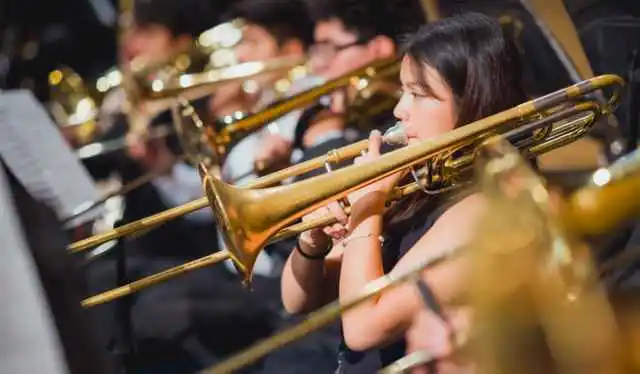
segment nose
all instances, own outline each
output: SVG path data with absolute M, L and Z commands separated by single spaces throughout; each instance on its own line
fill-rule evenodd
M 137 56 L 140 52 L 140 47 L 135 38 L 131 34 L 127 34 L 123 39 L 121 51 L 125 60 L 128 61 L 132 59 Z
M 242 63 L 243 62 L 247 62 L 252 61 L 251 51 L 250 50 L 245 43 L 241 43 L 236 47 L 235 51 L 237 60 Z
M 396 105 L 393 112 L 394 116 L 399 120 L 404 122 L 407 123 L 409 119 L 409 114 L 407 108 L 406 102 L 405 95 L 402 95 L 400 99 Z
M 328 69 L 329 65 L 328 60 L 323 57 L 315 53 L 312 53 L 310 57 L 311 68 L 312 68 L 314 74 L 321 75 L 325 73 Z

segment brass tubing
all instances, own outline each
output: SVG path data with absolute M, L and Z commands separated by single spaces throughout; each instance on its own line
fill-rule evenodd
M 93 247 L 124 236 L 128 236 L 140 231 L 148 230 L 161 225 L 169 221 L 204 208 L 208 206 L 208 201 L 206 197 L 203 197 L 174 208 L 169 209 L 151 216 L 143 218 L 137 221 L 132 222 L 103 233 L 75 242 L 68 246 L 68 251 L 72 253 L 78 253 Z
M 213 69 L 198 73 L 187 74 L 183 73 L 165 84 L 161 90 L 154 90 L 146 86 L 145 100 L 153 101 L 158 100 L 171 99 L 179 95 L 188 100 L 194 100 L 210 94 L 216 89 L 222 86 L 234 83 L 239 83 L 249 79 L 253 79 L 265 74 L 288 72 L 298 67 L 303 67 L 308 62 L 306 57 L 297 58 L 286 57 L 269 60 L 246 62 L 217 69 Z
M 129 295 L 136 292 L 141 289 L 182 274 L 218 263 L 228 258 L 228 251 L 221 251 L 184 264 L 141 279 L 124 286 L 84 299 L 82 302 L 82 307 L 90 307 L 105 303 L 109 301 Z
M 379 60 L 370 65 L 355 70 L 335 79 L 329 81 L 321 85 L 302 92 L 287 99 L 279 104 L 237 121 L 227 126 L 216 136 L 218 144 L 230 144 L 234 139 L 234 134 L 239 133 L 245 134 L 256 130 L 278 118 L 292 111 L 303 108 L 313 103 L 322 97 L 338 89 L 345 87 L 361 78 L 370 78 L 374 79 L 382 76 L 395 75 L 399 72 L 399 59 L 395 58 Z
M 96 295 L 83 300 L 82 305 L 85 307 L 91 307 L 108 302 L 112 301 L 119 298 L 130 295 L 140 290 L 171 279 L 187 272 L 214 265 L 225 260 L 230 259 L 230 253 L 226 250 L 222 250 L 218 252 L 166 270 L 131 283 Z M 269 243 L 273 243 L 293 237 L 303 232 L 314 228 L 321 227 L 331 224 L 336 223 L 337 219 L 333 216 L 325 216 L 312 220 L 295 224 L 283 229 L 271 238 Z M 391 195 L 390 201 L 399 199 L 420 189 L 415 183 L 402 187 L 396 188 Z M 346 206 L 345 210 L 346 214 L 350 214 L 350 208 Z

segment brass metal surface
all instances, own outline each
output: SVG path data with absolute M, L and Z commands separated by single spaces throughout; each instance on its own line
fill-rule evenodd
M 218 153 L 222 154 L 226 152 L 227 146 L 278 118 L 295 110 L 301 109 L 314 103 L 322 97 L 339 89 L 352 85 L 360 85 L 367 86 L 361 82 L 398 76 L 400 66 L 399 61 L 396 57 L 378 61 L 345 74 L 340 77 L 330 80 L 319 86 L 306 90 L 264 110 L 248 116 L 230 124 L 215 135 L 215 142 L 218 146 Z

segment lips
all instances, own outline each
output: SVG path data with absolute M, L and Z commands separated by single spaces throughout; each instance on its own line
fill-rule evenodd
M 420 139 L 416 137 L 408 137 L 408 145 L 412 145 L 420 143 Z

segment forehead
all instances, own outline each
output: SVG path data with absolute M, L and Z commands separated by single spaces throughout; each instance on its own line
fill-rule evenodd
M 248 23 L 243 27 L 242 32 L 244 37 L 253 37 L 251 38 L 262 37 L 260 38 L 270 37 L 271 35 L 269 31 L 263 27 L 259 25 L 250 23 Z
M 419 81 L 423 81 L 425 77 L 418 77 L 416 73 L 420 72 L 423 70 L 418 68 L 415 61 L 409 57 L 405 55 L 402 60 L 401 64 L 400 77 L 401 81 L 405 84 L 416 83 Z
M 315 42 L 351 42 L 357 40 L 357 35 L 353 32 L 346 29 L 343 22 L 336 18 L 332 18 L 327 20 L 319 21 L 316 24 L 314 32 Z
M 435 68 L 425 63 L 416 61 L 408 56 L 405 55 L 402 60 L 401 66 L 400 77 L 401 81 L 405 84 L 423 82 L 431 86 L 439 83 L 443 80 Z

